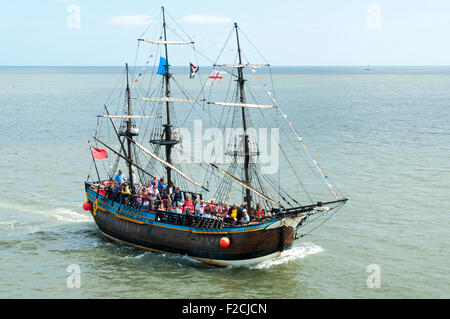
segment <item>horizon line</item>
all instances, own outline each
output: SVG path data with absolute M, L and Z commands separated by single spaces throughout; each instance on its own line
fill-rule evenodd
M 270 65 L 270 67 L 300 67 L 307 68 L 330 67 L 368 67 L 372 68 L 379 67 L 450 67 L 450 64 L 441 64 L 419 65 L 372 65 L 367 65 Z M 0 65 L 0 68 L 15 67 L 75 67 L 106 67 L 104 68 L 111 67 L 109 68 L 116 67 L 124 67 L 124 65 Z M 184 67 L 190 67 L 183 65 L 174 65 L 170 67 L 177 67 L 175 68 Z M 213 67 L 210 65 L 200 65 L 200 67 Z M 145 65 L 136 65 L 135 67 L 145 67 Z

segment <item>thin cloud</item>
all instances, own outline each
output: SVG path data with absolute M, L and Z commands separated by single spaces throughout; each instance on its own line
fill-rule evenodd
M 231 23 L 231 19 L 228 17 L 219 17 L 200 14 L 194 14 L 192 15 L 186 15 L 182 17 L 179 21 L 180 22 L 190 23 L 197 24 L 226 23 Z
M 106 24 L 109 26 L 133 27 L 139 27 L 148 26 L 152 21 L 152 20 L 151 16 L 147 15 L 129 15 L 127 16 L 119 16 L 111 18 L 106 21 Z

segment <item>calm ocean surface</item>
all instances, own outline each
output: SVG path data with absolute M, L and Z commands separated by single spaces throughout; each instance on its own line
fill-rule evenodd
M 213 268 L 181 257 L 151 253 L 106 241 L 99 233 L 90 215 L 81 208 L 86 197 L 82 188 L 92 162 L 86 144 L 94 133 L 97 113 L 101 115 L 122 68 L 0 68 L 0 177 L 0 298 L 450 298 L 450 67 L 373 68 L 369 71 L 359 68 L 273 68 L 273 76 L 279 103 L 299 130 L 310 150 L 350 201 L 333 217 L 309 236 L 305 236 L 280 258 L 249 267 Z M 69 289 L 67 266 L 77 263 L 81 270 L 81 287 Z M 380 288 L 369 288 L 367 282 L 374 266 L 380 268 Z M 285 185 L 295 187 L 294 182 L 286 178 Z

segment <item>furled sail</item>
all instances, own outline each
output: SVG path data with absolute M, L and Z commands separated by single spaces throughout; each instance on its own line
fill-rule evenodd
M 116 151 L 112 148 L 94 136 L 93 138 L 98 142 L 102 144 L 102 145 L 106 147 L 113 152 L 119 157 L 123 159 L 151 177 L 153 178 L 157 178 L 155 176 L 145 170 L 135 163 L 130 163 L 130 159 L 119 152 Z M 117 164 L 116 163 L 114 170 L 113 170 L 114 172 L 117 168 Z M 122 149 L 120 150 L 124 149 L 122 144 Z
M 149 101 L 158 102 L 199 102 L 206 101 L 203 99 L 186 99 L 182 98 L 166 97 L 141 97 L 139 98 L 132 98 L 135 100 Z
M 219 64 L 214 64 L 214 66 L 224 67 L 237 68 L 256 68 L 270 66 L 269 64 L 223 64 L 217 65 Z
M 195 42 L 189 41 L 176 41 L 158 40 L 152 40 L 138 39 L 138 41 L 148 42 L 149 43 L 156 44 L 160 45 L 159 44 L 165 45 L 166 44 L 172 45 L 170 44 L 177 45 L 183 45 L 188 44 L 192 44 Z
M 111 118 L 136 119 L 148 119 L 157 118 L 161 118 L 161 116 L 142 115 L 125 115 L 127 114 L 121 115 L 106 115 L 101 114 L 103 115 L 98 115 L 97 117 L 107 118 Z
M 202 186 L 202 185 L 186 175 L 178 169 L 171 164 L 165 161 L 154 154 L 141 145 L 135 141 L 131 139 L 128 138 L 130 141 L 154 159 L 166 166 L 169 167 L 187 180 L 193 184 L 204 189 L 204 190 L 209 191 L 206 187 Z
M 275 108 L 278 106 L 274 105 L 266 105 L 256 104 L 240 103 L 236 103 L 218 102 L 211 102 L 209 101 L 206 103 L 211 104 L 212 104 L 224 106 L 238 107 L 255 108 Z
M 216 165 L 216 164 L 211 163 L 209 164 L 218 170 L 218 171 L 232 180 L 238 184 L 249 190 L 253 192 L 265 200 L 275 205 L 279 205 L 279 203 L 275 202 L 275 201 L 269 198 L 257 190 L 249 185 L 245 182 L 232 175 L 226 171 Z

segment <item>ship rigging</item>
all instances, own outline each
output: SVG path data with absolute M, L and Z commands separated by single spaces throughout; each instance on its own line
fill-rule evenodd
M 269 117 L 287 119 L 272 92 L 268 92 L 269 103 L 260 103 L 247 81 L 245 70 L 255 73 L 255 69 L 270 68 L 270 63 L 257 64 L 245 63 L 240 38 L 240 29 L 235 22 L 221 51 L 230 47 L 228 43 L 233 34 L 235 41 L 235 62 L 218 64 L 219 58 L 211 63 L 210 75 L 206 81 L 202 80 L 202 71 L 189 60 L 189 80 L 199 80 L 198 89 L 184 89 L 181 80 L 177 79 L 169 62 L 169 46 L 188 47 L 194 54 L 189 58 L 207 57 L 196 48 L 192 37 L 183 31 L 180 33 L 166 23 L 166 10 L 162 7 L 160 39 L 147 39 L 142 36 L 138 40 L 138 50 L 144 44 L 156 47 L 150 56 L 154 62 L 146 88 L 142 76 L 145 71 L 133 72 L 125 65 L 125 92 L 116 100 L 121 111 L 111 115 L 109 102 L 104 105 L 105 114 L 99 115 L 97 129 L 94 138 L 96 148 L 104 148 L 111 154 L 109 166 L 105 166 L 104 158 L 94 154 L 90 145 L 97 179 L 85 181 L 86 198 L 85 209 L 90 211 L 101 232 L 109 239 L 152 251 L 180 254 L 217 266 L 251 263 L 278 256 L 282 251 L 291 247 L 301 226 L 322 217 L 328 218 L 348 201 L 334 187 L 308 151 L 305 161 L 310 159 L 309 168 L 319 168 L 317 175 L 333 197 L 329 200 L 314 200 L 297 173 L 295 162 L 283 145 L 283 136 L 273 136 L 287 167 L 292 171 L 289 176 L 298 179 L 294 191 L 285 188 L 280 181 L 281 174 L 264 174 L 261 167 L 262 149 L 254 135 L 252 115 L 256 115 L 257 122 L 268 122 L 264 112 L 273 112 Z M 184 124 L 195 123 L 191 116 L 206 117 L 210 127 L 214 126 L 223 132 L 229 123 L 232 131 L 238 133 L 226 142 L 225 163 L 218 162 L 216 157 L 206 157 L 202 154 L 188 152 L 190 139 L 182 134 Z M 223 101 L 212 100 L 219 79 L 229 78 L 229 89 Z M 120 163 L 125 163 L 128 179 L 117 173 Z M 97 162 L 102 163 L 106 178 L 101 178 Z M 168 30 L 175 31 L 177 40 L 168 39 Z M 304 146 L 302 139 L 294 129 L 294 137 Z M 176 118 L 181 115 L 185 118 L 180 126 Z M 223 137 L 215 134 L 213 144 Z M 298 195 L 297 189 L 303 189 L 303 196 Z M 203 144 L 194 140 L 194 147 Z M 181 30 L 179 24 L 174 20 L 177 29 Z

